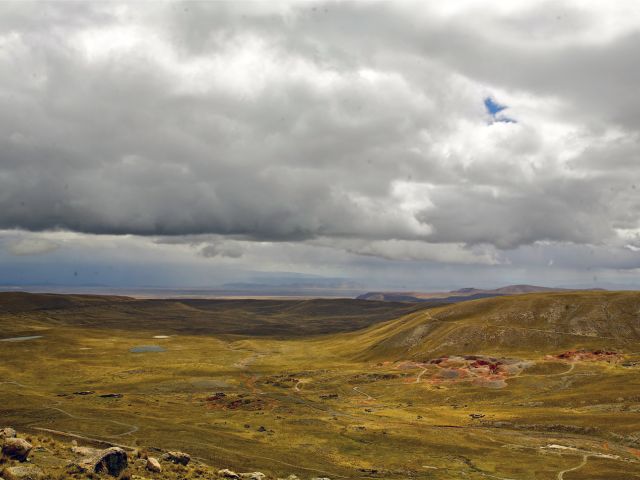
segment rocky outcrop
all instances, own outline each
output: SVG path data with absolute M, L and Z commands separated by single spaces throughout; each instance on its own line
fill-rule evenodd
M 12 428 L 10 427 L 7 427 L 0 429 L 0 440 L 3 440 L 7 438 L 15 438 L 17 435 L 16 431 Z
M 93 446 L 100 445 L 99 441 L 78 437 L 69 444 L 41 434 L 30 434 L 28 443 L 25 439 L 18 437 L 13 429 L 7 427 L 0 430 L 3 436 L 0 440 L 2 455 L 0 462 L 0 480 L 46 480 L 74 478 L 106 478 L 139 480 L 187 478 L 196 478 L 238 480 L 301 480 L 297 475 L 269 476 L 257 471 L 242 473 L 237 473 L 229 469 L 218 470 L 197 460 L 192 461 L 189 454 L 177 451 L 166 452 L 160 459 L 149 456 L 150 450 L 143 448 L 139 450 L 131 447 L 113 447 L 102 449 L 78 445 L 78 440 L 89 441 Z M 315 478 L 314 480 L 330 480 L 327 478 Z M 174 463 L 175 465 L 164 464 L 160 461 Z M 33 451 L 33 456 L 28 455 Z
M 161 456 L 162 460 L 167 461 L 185 466 L 189 463 L 191 459 L 190 455 L 183 452 L 175 451 L 170 451 Z
M 152 457 L 148 457 L 146 463 L 145 467 L 148 471 L 156 473 L 160 473 L 162 470 L 161 464 L 160 463 L 156 458 Z
M 3 440 L 2 451 L 3 455 L 9 458 L 17 460 L 23 462 L 27 460 L 28 456 L 31 451 L 33 447 L 30 443 L 23 439 L 17 438 L 6 438 Z
M 222 469 L 217 472 L 218 477 L 220 478 L 238 480 L 240 479 L 240 476 L 236 473 L 228 469 Z
M 45 476 L 41 469 L 36 466 L 32 465 L 18 465 L 16 466 L 5 468 L 2 474 L 5 480 L 41 480 L 45 478 Z
M 107 449 L 99 451 L 95 456 L 87 458 L 81 463 L 81 466 L 90 471 L 96 473 L 102 473 L 117 477 L 128 467 L 128 460 L 126 451 L 119 447 L 112 447 Z
M 239 477 L 244 480 L 265 480 L 266 476 L 266 475 L 260 472 L 249 472 L 247 473 L 241 473 L 240 472 Z

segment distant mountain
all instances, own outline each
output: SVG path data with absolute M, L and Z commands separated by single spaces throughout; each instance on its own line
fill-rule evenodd
M 357 297 L 357 299 L 366 300 L 403 302 L 455 303 L 472 300 L 500 296 L 534 293 L 555 292 L 584 291 L 583 289 L 575 289 L 557 288 L 529 285 L 520 284 L 518 285 L 510 285 L 494 289 L 463 288 L 446 292 L 369 292 Z M 602 291 L 604 289 L 589 289 Z

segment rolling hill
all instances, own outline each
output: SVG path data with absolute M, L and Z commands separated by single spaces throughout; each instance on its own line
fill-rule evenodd
M 560 293 L 543 293 L 503 296 L 465 302 L 411 313 L 399 319 L 352 334 L 353 346 L 357 345 L 363 358 L 413 358 L 465 353 L 538 354 L 573 348 L 609 348 L 631 351 L 640 346 L 640 294 L 635 292 L 569 291 Z
M 304 480 L 316 478 L 447 480 L 453 478 L 531 480 L 626 480 L 640 476 L 640 292 L 569 291 L 505 295 L 446 305 L 345 300 L 140 300 L 122 297 L 0 295 L 0 416 L 2 423 L 34 437 L 43 448 L 34 454 L 35 461 L 44 461 L 53 444 L 45 435 L 86 445 L 122 445 L 132 453 L 145 448 L 155 451 L 180 450 L 213 467 L 265 473 L 267 479 L 287 478 L 291 473 Z M 166 465 L 167 471 L 152 478 L 186 478 L 204 466 L 182 471 Z M 57 460 L 61 474 L 72 459 L 69 448 L 59 447 Z M 142 474 L 137 466 L 128 473 Z

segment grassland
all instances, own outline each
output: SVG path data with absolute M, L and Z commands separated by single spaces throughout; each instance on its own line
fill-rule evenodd
M 184 450 L 214 465 L 244 471 L 259 470 L 274 476 L 294 473 L 301 477 L 417 479 L 640 479 L 640 294 L 619 292 L 579 292 L 510 296 L 437 307 L 344 300 L 292 301 L 190 301 L 134 300 L 121 297 L 48 296 L 15 294 L 0 295 L 0 339 L 37 336 L 23 341 L 0 341 L 0 423 L 33 432 L 60 431 L 125 445 Z M 132 353 L 132 347 L 159 345 L 160 352 Z M 558 357 L 564 352 L 577 350 L 585 353 Z

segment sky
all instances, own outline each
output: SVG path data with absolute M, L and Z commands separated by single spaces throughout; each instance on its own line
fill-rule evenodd
M 0 285 L 214 287 L 236 282 L 312 282 L 365 289 L 434 290 L 524 283 L 577 287 L 640 288 L 640 3 L 634 0 L 613 2 L 450 0 L 446 1 L 152 2 L 0 2 Z

